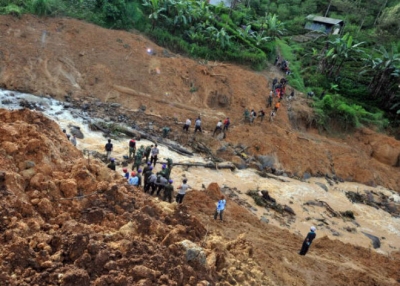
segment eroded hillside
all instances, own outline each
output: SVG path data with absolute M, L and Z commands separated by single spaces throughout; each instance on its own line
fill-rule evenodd
M 363 129 L 345 137 L 329 138 L 321 136 L 312 128 L 313 114 L 308 101 L 302 94 L 297 93 L 295 102 L 290 103 L 284 100 L 274 123 L 258 122 L 252 126 L 242 123 L 243 108 L 259 110 L 265 107 L 265 100 L 270 88 L 270 76 L 284 76 L 276 73 L 255 73 L 244 68 L 224 63 L 188 59 L 157 46 L 139 34 L 108 30 L 75 20 L 60 18 L 44 19 L 26 15 L 19 19 L 9 16 L 0 16 L 1 41 L 0 52 L 0 86 L 12 90 L 19 90 L 41 95 L 47 95 L 71 102 L 86 109 L 90 115 L 127 123 L 131 125 L 146 115 L 154 124 L 156 131 L 167 125 L 173 128 L 170 137 L 189 146 L 194 138 L 182 138 L 181 127 L 187 117 L 194 119 L 201 114 L 205 131 L 204 136 L 197 138 L 218 153 L 219 157 L 233 161 L 238 165 L 259 168 L 265 167 L 256 155 L 267 155 L 274 158 L 274 166 L 290 176 L 300 177 L 329 175 L 345 180 L 361 182 L 372 186 L 382 185 L 397 191 L 400 184 L 398 173 L 399 165 L 400 142 L 368 129 Z M 217 121 L 227 116 L 231 117 L 232 127 L 224 140 L 213 139 L 210 135 Z M 241 146 L 246 156 L 240 156 L 229 147 Z
M 17 111 L 0 110 L 0 160 L 1 164 L 0 267 L 1 280 L 8 285 L 227 285 L 319 285 L 329 280 L 331 285 L 394 285 L 399 280 L 400 257 L 398 252 L 392 252 L 390 256 L 382 255 L 368 249 L 330 240 L 326 237 L 317 239 L 310 254 L 305 257 L 296 254 L 302 238 L 287 231 L 260 222 L 257 217 L 229 199 L 224 223 L 211 219 L 215 201 L 222 194 L 218 184 L 211 184 L 206 191 L 193 191 L 188 193 L 184 205 L 169 204 L 126 184 L 119 174 L 112 172 L 100 161 L 86 158 L 68 142 L 56 124 L 39 113 L 26 110 Z

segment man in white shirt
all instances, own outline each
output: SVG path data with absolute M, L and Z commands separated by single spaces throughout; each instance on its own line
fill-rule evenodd
M 214 131 L 212 136 L 214 136 L 217 131 L 220 131 L 221 133 L 222 129 L 222 120 L 220 120 L 217 124 Z
M 191 124 L 191 120 L 189 119 L 187 119 L 185 125 L 183 127 L 183 131 L 189 132 L 188 131 Z
M 197 133 L 195 132 L 200 131 L 200 133 L 202 133 L 201 124 L 201 120 L 199 116 L 195 122 L 195 128 L 194 133 Z
M 156 164 L 158 158 L 157 158 L 159 153 L 159 149 L 157 148 L 157 144 L 154 144 L 156 145 L 152 148 L 151 152 L 151 156 L 150 163 L 153 163 L 154 168 Z

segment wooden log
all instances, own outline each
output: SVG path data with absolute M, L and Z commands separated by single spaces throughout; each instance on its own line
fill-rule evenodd
M 172 166 L 177 166 L 196 167 L 202 167 L 212 169 L 229 169 L 232 171 L 236 169 L 235 165 L 234 164 L 230 162 L 226 162 L 218 163 L 217 164 L 209 162 L 210 163 L 194 162 L 176 162 L 172 164 L 174 165 Z M 162 162 L 161 160 L 160 164 L 167 164 L 167 162 Z

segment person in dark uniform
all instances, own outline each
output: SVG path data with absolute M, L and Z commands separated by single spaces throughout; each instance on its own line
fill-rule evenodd
M 307 235 L 302 245 L 302 247 L 299 253 L 301 255 L 306 255 L 310 246 L 312 242 L 315 238 L 316 236 L 316 232 L 315 234 L 316 229 L 315 226 L 313 226 L 310 228 L 310 232 Z

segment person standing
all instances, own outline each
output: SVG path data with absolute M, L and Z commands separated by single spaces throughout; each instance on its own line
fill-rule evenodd
M 185 196 L 186 192 L 189 188 L 191 188 L 187 183 L 187 179 L 183 179 L 183 183 L 176 189 L 178 189 L 178 193 L 176 197 L 176 201 L 178 204 L 182 204 L 184 196 Z
M 151 150 L 153 147 L 153 145 L 149 146 L 148 145 L 145 149 L 144 154 L 147 164 L 149 162 L 149 158 Z
M 116 169 L 115 160 L 116 159 L 112 158 L 111 157 L 110 162 L 107 166 L 108 168 L 115 171 Z
M 142 160 L 142 153 L 138 151 L 135 156 L 134 161 L 134 163 L 132 167 L 132 172 L 136 167 L 136 170 L 139 170 Z
M 191 124 L 191 120 L 189 119 L 187 119 L 183 127 L 183 131 L 184 131 L 188 132 L 189 130 L 189 128 Z
M 270 107 L 272 107 L 273 97 L 273 92 L 271 91 L 268 97 L 267 102 L 267 108 Z
M 201 125 L 201 121 L 200 117 L 198 117 L 195 122 L 195 128 L 194 132 L 195 134 L 198 130 L 201 134 L 202 132 Z
M 135 157 L 136 147 L 136 141 L 133 139 L 132 138 L 129 142 L 129 159 L 133 157 Z
M 280 105 L 280 99 L 275 105 L 274 110 L 275 114 L 277 112 L 280 107 L 281 103 Z
M 244 122 L 248 121 L 249 122 L 251 123 L 250 118 L 250 113 L 246 107 L 243 114 L 244 118 Z
M 77 144 L 76 135 L 73 135 L 71 139 L 71 143 L 74 144 L 72 145 L 76 147 Z
M 172 185 L 173 181 L 173 180 L 170 179 L 166 185 L 165 184 L 164 191 L 164 195 L 163 200 L 166 201 L 168 200 L 170 204 L 171 202 L 172 204 L 172 197 L 174 189 Z
M 264 110 L 260 110 L 262 111 L 259 111 L 259 115 L 261 122 L 264 120 L 265 114 Z
M 153 171 L 153 167 L 151 165 L 146 167 L 145 167 L 143 172 L 144 176 L 144 192 L 147 192 L 149 188 L 148 186 L 149 182 L 149 177 L 153 174 L 152 169 Z
M 145 190 L 146 193 L 150 191 L 150 187 L 151 189 L 150 195 L 151 193 L 151 195 L 155 192 L 156 188 L 155 181 L 156 183 L 157 178 L 156 174 L 155 174 L 151 172 L 147 180 Z
M 113 149 L 113 144 L 111 143 L 111 139 L 108 139 L 108 143 L 106 145 L 105 143 L 105 148 L 107 159 L 111 156 L 111 153 Z
M 155 168 L 156 164 L 159 152 L 159 148 L 158 150 L 157 145 L 156 143 L 155 145 L 151 150 L 151 157 L 150 162 Z
M 228 131 L 230 123 L 230 120 L 228 116 L 224 121 L 224 126 L 223 131 L 225 131 L 223 132 Z
M 257 116 L 256 112 L 255 112 L 253 108 L 250 113 L 250 123 L 253 123 L 255 119 Z
M 221 222 L 223 219 L 223 213 L 225 209 L 226 203 L 226 201 L 224 195 L 222 195 L 219 201 L 218 201 L 216 210 L 214 215 L 214 219 L 216 220 L 218 215 L 219 214 Z
M 167 179 L 161 175 L 157 175 L 157 179 L 155 183 L 155 184 L 157 187 L 157 195 L 158 197 L 163 189 L 164 191 L 164 189 L 168 182 L 168 179 Z M 151 194 L 153 194 L 152 192 Z
M 311 244 L 314 239 L 315 239 L 316 235 L 315 230 L 316 232 L 316 228 L 317 227 L 313 226 L 310 228 L 310 232 L 307 235 L 304 241 L 303 242 L 302 247 L 299 253 L 301 255 L 306 255 Z
M 215 128 L 212 136 L 214 136 L 217 131 L 221 132 L 222 130 L 222 126 L 223 124 L 221 119 L 217 124 Z

